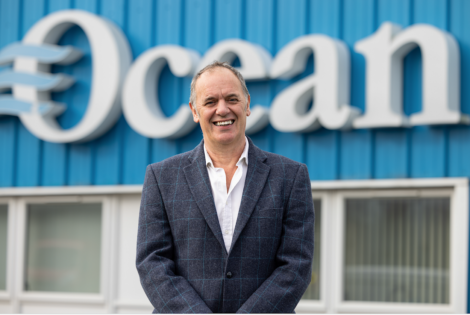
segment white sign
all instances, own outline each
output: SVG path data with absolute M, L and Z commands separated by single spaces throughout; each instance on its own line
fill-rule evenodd
M 399 127 L 423 125 L 470 123 L 470 118 L 460 113 L 460 55 L 457 42 L 450 34 L 430 25 L 418 24 L 401 30 L 399 26 L 386 22 L 372 35 L 356 43 L 355 50 L 364 55 L 366 62 L 366 111 L 362 116 L 350 101 L 350 52 L 342 41 L 323 35 L 308 35 L 297 38 L 282 48 L 273 59 L 263 47 L 238 39 L 225 40 L 214 45 L 202 57 L 195 51 L 175 45 L 156 46 L 140 55 L 131 67 L 131 53 L 125 36 L 113 23 L 93 14 L 77 10 L 67 10 L 48 15 L 33 26 L 25 36 L 22 43 L 9 45 L 0 52 L 0 65 L 14 62 L 14 71 L 0 73 L 1 79 L 12 87 L 13 97 L 0 96 L 0 114 L 18 115 L 25 126 L 40 139 L 53 142 L 81 142 L 91 140 L 103 134 L 113 126 L 121 114 L 121 90 L 124 116 L 132 129 L 149 138 L 179 138 L 189 133 L 195 126 L 189 106 L 184 103 L 172 117 L 165 117 L 158 100 L 158 83 L 163 67 L 167 64 L 176 77 L 191 77 L 199 70 L 214 60 L 232 62 L 238 56 L 241 65 L 239 69 L 246 80 L 290 79 L 304 71 L 310 54 L 314 51 L 316 72 L 281 91 L 274 99 L 269 109 L 266 103 L 252 106 L 252 113 L 247 122 L 247 134 L 256 133 L 271 123 L 274 128 L 283 132 L 311 132 L 323 126 L 328 129 Z M 50 101 L 49 91 L 67 89 L 73 82 L 73 77 L 47 74 L 52 63 L 71 64 L 82 56 L 79 51 L 71 47 L 56 46 L 63 33 L 73 25 L 81 26 L 89 40 L 93 57 L 92 86 L 87 110 L 81 121 L 74 128 L 63 130 L 54 118 L 67 106 Z M 403 112 L 403 59 L 414 47 L 420 47 L 423 58 L 423 111 L 406 117 Z M 315 106 L 307 108 L 312 100 Z M 4 83 L 0 89 L 9 88 Z

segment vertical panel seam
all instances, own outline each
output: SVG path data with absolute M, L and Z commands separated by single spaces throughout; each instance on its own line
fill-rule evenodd
M 96 14 L 101 15 L 102 7 L 101 9 L 102 5 L 102 1 L 98 0 L 96 3 L 96 9 L 95 7 L 96 13 Z
M 158 14 L 157 13 L 158 7 L 156 3 L 157 0 L 153 0 L 151 3 L 151 6 L 150 11 L 152 16 L 151 21 L 151 29 L 150 34 L 151 38 L 150 43 L 151 47 L 152 47 L 156 46 L 157 42 L 158 33 L 156 30 L 157 22 L 156 22 Z
M 443 177 L 448 177 L 449 175 L 449 164 L 448 166 L 449 158 L 449 128 L 448 126 L 444 126 L 443 130 L 444 136 L 444 153 L 443 162 L 444 164 Z
M 335 157 L 336 161 L 335 179 L 341 179 L 342 175 L 341 159 L 342 145 L 342 132 L 338 130 L 334 132 L 338 133 L 335 138 L 336 140 L 336 148 Z M 344 34 L 344 0 L 338 0 L 338 13 L 337 11 L 338 17 L 338 33 L 337 35 L 339 39 L 343 40 Z M 349 96 L 349 103 L 351 103 L 351 93 Z M 350 55 L 350 63 L 352 63 L 352 59 Z
M 215 36 L 215 19 L 209 19 L 209 47 L 213 45 L 214 44 Z M 209 16 L 214 16 L 216 13 L 216 4 L 215 0 L 209 0 Z
M 370 175 L 369 175 L 371 179 L 375 178 L 376 174 L 376 130 L 374 129 L 369 130 L 371 136 L 369 141 L 370 145 Z M 372 5 L 372 12 L 373 18 L 372 32 L 376 31 L 378 27 L 378 0 L 373 0 Z M 366 110 L 366 99 L 367 95 L 364 95 L 364 110 Z M 365 73 L 365 80 L 364 84 L 367 88 L 367 73 Z M 367 69 L 367 60 L 365 60 L 364 64 Z
M 246 9 L 246 0 L 241 0 L 240 7 L 240 20 L 241 18 L 240 25 L 240 38 L 242 39 L 246 39 L 246 13 L 245 15 Z
M 444 165 L 443 176 L 448 178 L 449 174 L 449 164 L 448 166 L 449 158 L 449 126 L 444 126 L 444 162 L 443 160 Z M 445 15 L 446 21 L 446 31 L 450 31 L 450 14 L 451 4 L 449 0 L 446 0 L 446 17 Z M 461 80 L 461 77 L 458 79 Z M 461 68 L 461 63 L 460 66 Z
M 20 122 L 18 118 L 16 118 L 15 120 L 14 118 L 13 131 L 13 137 L 14 141 L 13 148 L 13 153 L 14 157 L 12 162 L 11 183 L 12 187 L 17 186 L 18 181 L 17 180 L 17 170 L 18 152 L 19 148 L 18 144 L 19 132 L 19 126 Z
M 18 116 L 15 120 L 14 129 L 15 133 L 14 138 L 14 157 L 12 168 L 13 166 L 12 177 L 13 175 L 12 182 L 12 186 L 16 186 L 19 182 L 17 177 L 18 175 L 18 162 L 17 164 L 19 153 L 19 147 L 18 143 L 19 137 L 19 124 L 21 123 Z M 19 1 L 18 9 L 18 13 L 17 11 L 18 17 L 17 33 L 16 37 L 18 41 L 21 39 L 22 30 L 23 16 L 22 11 L 23 13 L 23 0 Z
M 339 7 L 338 10 L 338 15 L 339 19 L 338 24 L 338 38 L 343 39 L 344 33 L 344 0 L 338 0 Z
M 305 2 L 305 29 L 304 33 L 307 34 L 311 33 L 310 32 L 310 12 L 310 1 L 308 0 L 304 0 Z
M 451 4 L 450 0 L 446 0 L 446 26 L 445 26 L 447 31 L 450 31 L 450 20 L 451 14 L 450 12 L 451 8 Z
M 180 29 L 180 34 L 179 43 L 181 46 L 185 46 L 185 29 L 186 25 L 185 12 L 184 7 L 185 9 L 185 0 L 181 0 L 180 5 L 180 22 L 181 20 Z

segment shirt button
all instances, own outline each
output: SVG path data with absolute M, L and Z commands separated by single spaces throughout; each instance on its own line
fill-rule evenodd
M 232 274 L 229 270 L 229 272 L 227 272 L 226 276 L 228 279 L 232 278 Z
M 225 234 L 227 235 L 231 232 L 228 230 L 229 229 L 225 230 Z

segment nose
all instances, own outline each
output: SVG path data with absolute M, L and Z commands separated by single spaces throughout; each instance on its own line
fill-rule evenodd
M 220 99 L 217 105 L 217 107 L 216 114 L 223 117 L 224 116 L 228 115 L 230 112 L 230 110 L 227 103 L 224 99 Z

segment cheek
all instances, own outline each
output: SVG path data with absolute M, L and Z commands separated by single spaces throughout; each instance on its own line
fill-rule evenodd
M 211 124 L 212 112 L 209 110 L 205 110 L 201 113 L 200 119 L 204 124 L 209 125 Z

